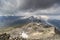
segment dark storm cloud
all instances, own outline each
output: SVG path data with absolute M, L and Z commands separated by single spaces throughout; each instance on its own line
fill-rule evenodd
M 11 14 L 11 15 L 14 15 L 18 13 L 20 14 L 22 14 L 22 15 L 25 14 L 25 12 L 28 12 L 30 14 L 29 12 L 32 12 L 31 14 L 33 14 L 33 12 L 34 12 L 38 10 L 39 11 L 39 10 L 44 10 L 44 9 L 47 9 L 48 11 L 51 11 L 52 9 L 51 10 L 48 10 L 48 9 L 50 9 L 51 7 L 54 7 L 54 4 L 57 4 L 59 6 L 60 5 L 60 0 L 0 0 L 0 14 L 3 15 L 7 14 L 10 15 Z M 41 14 L 41 13 L 35 12 L 39 14 Z M 59 10 L 59 8 L 57 10 Z M 21 13 L 22 11 L 23 13 Z M 48 12 L 49 14 L 51 14 Z M 44 14 L 43 12 L 42 14 Z M 55 10 L 55 9 L 54 10 Z M 60 12 L 60 11 L 59 11 Z M 20 13 L 19 13 L 20 12 Z M 35 13 L 34 14 L 35 14 Z
M 23 9 L 39 9 L 39 8 L 43 9 L 48 8 L 54 5 L 55 3 L 58 4 L 60 3 L 60 0 L 26 0 L 25 4 L 26 3 L 27 4 L 23 6 Z

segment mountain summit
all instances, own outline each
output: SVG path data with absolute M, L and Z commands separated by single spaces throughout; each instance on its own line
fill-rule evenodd
M 12 39 L 18 38 L 29 39 L 33 40 L 31 39 L 37 39 L 35 40 L 40 39 L 44 39 L 45 38 L 54 36 L 55 32 L 54 31 L 54 27 L 40 23 L 34 22 L 33 23 L 29 23 L 19 28 L 14 29 L 5 33 L 10 34 L 10 38 Z M 16 39 L 16 40 L 17 40 L 18 39 Z

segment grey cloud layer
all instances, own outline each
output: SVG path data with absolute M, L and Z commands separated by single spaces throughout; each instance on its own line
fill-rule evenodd
M 20 14 L 36 14 L 37 12 L 38 14 L 44 14 L 44 11 L 45 13 L 49 13 L 49 14 L 52 13 L 56 11 L 56 14 L 58 12 L 59 13 L 59 11 L 58 11 L 60 8 L 59 5 L 60 5 L 60 0 L 0 0 L 0 13 L 1 15 L 5 15 L 5 14 L 18 14 L 19 16 Z M 58 6 L 57 8 L 59 9 L 54 9 L 55 7 L 54 6 L 56 4 L 56 6 Z M 43 11 L 42 13 L 41 10 Z M 52 7 L 53 9 L 51 9 Z M 39 12 L 39 10 L 41 11 Z M 47 10 L 49 10 L 49 12 Z M 31 10 L 31 9 L 33 9 Z M 59 8 L 58 7 L 59 7 Z M 51 9 L 51 10 L 50 9 Z M 38 10 L 38 11 L 37 11 Z M 52 10 L 52 11 L 51 10 Z M 54 10 L 54 11 L 53 10 Z M 35 12 L 36 11 L 36 12 Z M 52 12 L 53 11 L 53 12 Z M 22 13 L 21 13 L 22 12 Z M 26 12 L 27 12 L 27 13 Z M 30 12 L 30 13 L 29 13 Z M 50 12 L 50 13 L 49 12 Z
M 37 9 L 42 8 L 40 9 L 48 8 L 54 5 L 55 3 L 58 4 L 60 3 L 60 0 L 26 0 L 26 5 L 22 7 L 24 8 L 27 9 L 33 8 L 31 9 L 36 9 L 39 8 Z

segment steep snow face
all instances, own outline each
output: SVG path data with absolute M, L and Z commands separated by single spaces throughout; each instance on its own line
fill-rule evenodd
M 42 17 L 34 15 L 34 18 L 39 19 Z
M 27 16 L 21 17 L 21 19 L 25 19 L 29 18 L 31 20 L 37 19 L 41 20 L 45 20 L 46 21 L 50 18 L 48 16 L 42 15 L 35 15 L 31 16 Z
M 30 18 L 26 16 L 22 16 L 24 17 L 21 17 L 21 19 L 25 19 Z

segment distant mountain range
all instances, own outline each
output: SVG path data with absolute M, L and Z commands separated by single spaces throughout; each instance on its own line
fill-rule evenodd
M 60 30 L 60 20 L 54 19 L 49 19 L 48 22 L 53 25 L 58 29 Z
M 31 16 L 27 18 L 22 17 L 22 18 L 17 20 L 12 23 L 9 24 L 11 25 L 22 24 L 24 24 L 32 22 L 41 22 L 41 20 L 33 16 Z
M 33 22 L 41 22 L 45 24 L 48 24 L 49 23 L 60 28 L 60 20 L 54 19 L 49 19 L 46 21 L 43 19 L 37 16 L 38 17 L 32 16 L 28 17 L 22 16 L 0 16 L 0 27 L 13 26 L 20 24 L 19 25 L 28 23 Z
M 26 18 L 23 17 L 25 16 L 0 16 L 0 27 L 9 26 L 20 24 L 23 24 L 31 22 L 37 22 L 38 21 L 39 23 L 40 19 L 37 19 L 37 18 L 33 16 Z
M 0 16 L 0 27 L 7 26 L 11 23 L 12 23 L 21 17 L 17 16 Z

